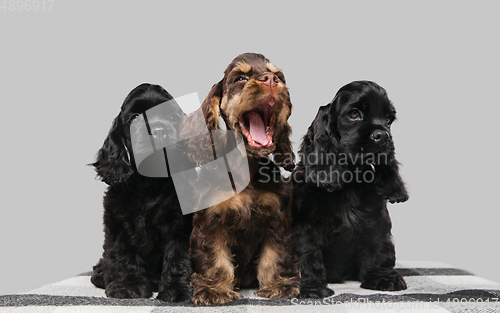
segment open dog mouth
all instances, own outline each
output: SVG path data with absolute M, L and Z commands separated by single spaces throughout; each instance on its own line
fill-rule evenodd
M 239 124 L 242 130 L 243 134 L 246 138 L 249 145 L 256 148 L 266 148 L 273 145 L 272 136 L 273 138 L 275 114 L 273 113 L 274 99 L 268 99 L 251 110 L 243 113 L 239 119 Z

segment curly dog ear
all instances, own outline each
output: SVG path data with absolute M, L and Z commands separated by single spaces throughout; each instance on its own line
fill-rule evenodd
M 281 130 L 274 138 L 274 142 L 276 143 L 276 147 L 273 153 L 274 155 L 274 161 L 278 166 L 282 166 L 285 170 L 290 171 L 294 170 L 295 164 L 295 155 L 293 151 L 292 141 L 291 143 L 290 137 L 292 130 L 288 122 L 288 119 L 291 114 L 292 104 L 289 98 L 286 104 L 285 103 L 285 108 L 277 119 L 277 127 L 274 128 Z
M 123 136 L 123 126 L 120 113 L 114 120 L 111 128 L 101 148 L 97 153 L 96 162 L 91 164 L 95 169 L 99 178 L 108 185 L 119 183 L 125 181 L 134 172 L 132 168 Z
M 340 178 L 344 169 L 339 163 L 337 159 L 340 149 L 340 137 L 337 130 L 337 120 L 333 117 L 337 115 L 333 112 L 338 108 L 339 97 L 335 97 L 329 104 L 321 107 L 303 139 L 299 151 L 301 158 L 301 164 L 305 168 L 306 182 L 325 188 L 330 191 L 340 189 L 342 185 L 342 181 Z
M 220 109 L 219 105 L 220 105 L 222 97 L 222 90 L 223 80 L 212 86 L 211 90 L 202 104 L 201 108 L 209 131 L 214 130 L 220 129 L 219 125 Z
M 222 91 L 223 79 L 220 82 L 212 86 L 211 90 L 199 109 L 184 118 L 180 128 L 180 135 L 181 139 L 185 139 L 187 143 L 187 148 L 189 160 L 198 164 L 213 160 L 214 156 L 210 131 L 217 130 L 221 128 L 219 124 L 220 120 L 220 110 L 219 106 L 222 98 Z M 208 134 L 206 130 L 208 127 Z

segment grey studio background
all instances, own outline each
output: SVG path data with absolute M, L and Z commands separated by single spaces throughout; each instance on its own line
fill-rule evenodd
M 426 1 L 344 1 L 325 5 L 319 2 L 186 2 L 179 4 L 142 1 L 56 1 L 50 11 L 38 12 L 0 10 L 0 102 L 3 114 L 0 122 L 1 140 L 0 294 L 22 291 L 89 271 L 102 254 L 102 198 L 105 184 L 95 179 L 95 172 L 87 164 L 93 161 L 127 93 L 142 81 L 160 84 L 176 97 L 197 92 L 203 100 L 212 85 L 221 79 L 223 71 L 233 58 L 242 52 L 261 52 L 285 72 L 294 107 L 290 122 L 296 149 L 320 106 L 329 102 L 340 87 L 354 80 L 373 80 L 386 88 L 400 116 L 393 126 L 397 154 L 411 197 L 407 203 L 390 205 L 398 259 L 442 261 L 500 282 L 498 266 L 499 206 L 498 132 L 500 67 L 498 2 Z

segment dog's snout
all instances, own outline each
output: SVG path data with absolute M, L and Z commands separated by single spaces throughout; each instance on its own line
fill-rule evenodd
M 164 123 L 157 122 L 152 124 L 150 124 L 151 135 L 157 140 L 162 141 L 171 141 L 177 139 L 178 135 L 175 128 L 172 125 Z
M 261 75 L 258 80 L 264 83 L 264 85 L 268 86 L 272 88 L 276 86 L 277 85 L 279 80 L 277 76 L 273 73 L 265 73 Z
M 151 133 L 153 137 L 159 140 L 162 140 L 166 138 L 168 134 L 168 132 L 165 128 L 161 127 L 156 127 L 151 129 Z
M 384 143 L 390 138 L 390 134 L 386 131 L 382 130 L 375 130 L 370 136 L 371 139 L 377 143 Z

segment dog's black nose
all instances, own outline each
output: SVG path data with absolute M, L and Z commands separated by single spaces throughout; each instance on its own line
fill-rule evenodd
M 162 142 L 163 145 L 167 145 L 172 143 L 177 140 L 178 140 L 178 134 L 174 126 L 169 123 L 159 122 L 155 122 L 153 123 L 149 123 L 151 134 L 157 141 Z
M 374 141 L 378 143 L 384 143 L 390 138 L 390 134 L 386 131 L 382 130 L 375 130 L 370 136 L 370 138 Z

